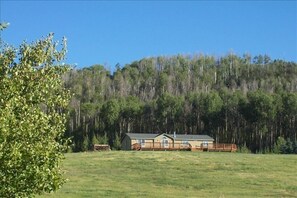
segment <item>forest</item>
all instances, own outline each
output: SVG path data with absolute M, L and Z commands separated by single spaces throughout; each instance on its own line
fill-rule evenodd
M 277 59 L 273 60 L 267 55 L 259 55 L 252 57 L 249 53 L 241 56 L 230 53 L 221 57 L 199 54 L 151 57 L 142 59 L 123 66 L 116 64 L 116 70 L 112 73 L 101 65 L 95 65 L 79 69 L 74 68 L 63 77 L 64 86 L 73 94 L 68 110 L 68 121 L 65 136 L 72 138 L 72 144 L 71 151 L 77 152 L 91 149 L 94 143 L 108 143 L 115 149 L 120 149 L 120 141 L 125 133 L 151 133 L 206 134 L 212 136 L 219 143 L 235 143 L 241 148 L 245 148 L 255 153 L 261 153 L 272 152 L 276 147 L 277 141 L 284 141 L 289 145 L 289 149 L 297 149 L 297 63 Z

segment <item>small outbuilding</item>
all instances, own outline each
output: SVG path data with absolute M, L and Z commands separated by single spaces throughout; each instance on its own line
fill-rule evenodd
M 170 134 L 163 133 L 159 134 L 136 133 L 126 133 L 122 140 L 122 150 L 202 150 L 205 148 L 212 148 L 213 146 L 214 139 L 207 135 L 192 135 Z

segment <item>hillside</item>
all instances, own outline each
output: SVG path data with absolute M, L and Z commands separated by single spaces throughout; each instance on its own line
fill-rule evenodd
M 206 134 L 215 138 L 217 142 L 234 143 L 241 147 L 246 146 L 254 152 L 271 152 L 279 136 L 295 144 L 297 135 L 296 117 L 297 113 L 297 64 L 293 62 L 288 62 L 281 60 L 271 60 L 268 55 L 251 57 L 248 53 L 240 57 L 233 54 L 229 54 L 220 58 L 202 55 L 162 57 L 145 58 L 122 67 L 118 64 L 116 71 L 112 74 L 102 66 L 96 65 L 80 69 L 74 69 L 64 77 L 65 84 L 74 94 L 69 109 L 70 113 L 66 136 L 74 137 L 73 151 L 83 151 L 88 149 L 92 143 L 108 143 L 115 148 L 119 148 L 119 143 L 123 134 L 128 132 L 147 133 L 163 132 L 185 134 Z
M 64 198 L 97 197 L 180 197 L 296 197 L 297 191 L 296 155 L 258 155 L 248 154 L 226 153 L 174 152 L 121 152 L 96 152 L 67 154 L 64 162 L 64 166 L 66 171 L 66 177 L 70 180 L 58 191 L 50 195 L 39 196 L 41 197 Z

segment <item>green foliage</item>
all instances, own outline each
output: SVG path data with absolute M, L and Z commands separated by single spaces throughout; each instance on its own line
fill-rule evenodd
M 282 153 L 291 154 L 292 154 L 294 150 L 293 146 L 293 142 L 289 139 L 287 139 L 286 143 L 285 148 L 284 148 Z
M 297 154 L 297 141 L 293 141 L 293 142 L 289 139 L 286 140 L 282 137 L 278 137 L 277 141 L 274 146 L 273 148 L 273 152 L 277 154 Z
M 141 103 L 137 97 L 134 97 L 130 96 L 128 97 L 127 97 L 124 103 L 123 105 L 122 103 L 122 112 L 123 117 L 132 119 L 137 117 L 141 112 Z
M 88 151 L 90 147 L 90 142 L 88 136 L 87 136 L 83 138 L 83 141 L 81 147 L 81 151 Z
M 99 138 L 99 144 L 108 144 L 108 138 L 106 133 L 104 133 L 104 135 Z
M 53 42 L 53 33 L 47 37 L 32 44 L 23 43 L 18 50 L 1 46 L 0 57 L 0 163 L 0 197 L 28 197 L 45 192 L 49 192 L 57 190 L 64 182 L 60 165 L 63 155 L 67 148 L 68 140 L 63 138 L 65 128 L 66 118 L 65 109 L 68 104 L 70 96 L 69 92 L 64 89 L 61 77 L 69 68 L 63 66 L 59 66 L 59 62 L 64 58 L 66 51 L 66 44 L 64 41 L 61 52 L 56 50 L 57 43 Z
M 282 137 L 278 137 L 277 141 L 274 146 L 273 151 L 274 153 L 279 154 L 283 153 L 285 149 L 284 150 L 286 143 L 286 142 L 284 138 Z
M 106 132 L 108 139 L 108 143 L 113 147 L 116 137 L 129 132 L 149 133 L 164 132 L 171 133 L 176 132 L 182 134 L 207 134 L 215 138 L 220 143 L 236 143 L 240 148 L 246 144 L 249 150 L 254 153 L 268 153 L 272 151 L 278 136 L 283 136 L 286 140 L 290 138 L 293 144 L 297 136 L 297 63 L 281 60 L 272 60 L 266 55 L 258 55 L 254 57 L 246 53 L 241 57 L 232 53 L 222 57 L 206 56 L 201 54 L 190 56 L 179 55 L 175 56 L 165 56 L 145 58 L 119 68 L 113 75 L 102 66 L 97 65 L 69 72 L 65 78 L 65 86 L 73 91 L 74 97 L 71 102 L 69 121 L 66 136 L 74 136 L 76 145 L 81 145 L 83 141 L 83 136 L 93 137 L 93 133 L 101 138 Z
M 121 139 L 119 135 L 116 135 L 116 136 L 113 143 L 113 149 L 116 150 L 120 150 L 121 148 Z
M 259 91 L 254 92 L 250 92 L 248 95 L 249 104 L 248 106 L 250 114 L 248 117 L 252 122 L 261 122 L 265 121 L 270 118 L 273 119 L 275 115 L 275 107 L 273 103 L 273 99 L 271 95 L 259 90 Z
M 168 128 L 171 133 L 172 133 L 176 130 L 174 126 L 174 124 L 178 118 L 182 111 L 183 99 L 182 97 L 175 97 L 170 94 L 166 92 L 160 96 L 157 101 L 157 110 L 158 118 L 157 116 L 158 121 L 161 125 L 161 122 L 167 128 L 160 128 L 163 130 L 167 132 L 168 132 Z
M 297 140 L 293 142 L 293 153 L 296 154 L 297 154 Z
M 99 144 L 99 137 L 98 139 L 97 135 L 93 135 L 92 140 L 91 141 L 92 145 L 97 144 Z
M 223 106 L 223 102 L 221 98 L 217 92 L 211 92 L 210 94 L 206 94 L 203 99 L 203 101 L 202 101 L 204 106 L 203 107 L 206 115 L 212 116 L 221 111 L 221 110 Z
M 246 145 L 245 143 L 243 146 L 239 147 L 239 148 L 238 152 L 241 153 L 251 153 L 251 152 Z
M 112 125 L 116 122 L 119 116 L 120 110 L 120 106 L 117 100 L 113 99 L 114 100 L 110 100 L 105 103 L 102 108 L 102 114 L 104 115 L 103 117 L 105 120 L 107 124 Z

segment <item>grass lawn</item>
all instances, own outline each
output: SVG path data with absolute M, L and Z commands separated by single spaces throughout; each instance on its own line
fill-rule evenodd
M 173 152 L 165 151 L 161 152 L 139 151 L 114 151 L 110 152 L 94 152 L 66 154 L 66 159 L 63 166 L 66 171 L 66 176 L 69 180 L 60 190 L 55 193 L 42 195 L 37 197 L 59 197 L 63 198 L 88 197 L 168 197 L 281 197 L 297 197 L 297 155 L 271 155 L 228 153 L 186 152 Z

